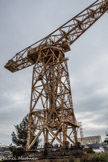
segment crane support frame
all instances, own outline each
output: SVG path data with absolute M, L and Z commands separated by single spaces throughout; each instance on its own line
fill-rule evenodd
M 45 137 L 44 138 L 44 143 L 45 147 L 48 146 L 46 147 L 53 145 L 54 141 L 56 140 L 61 146 L 65 147 L 65 146 L 69 140 L 71 144 L 72 142 L 74 145 L 77 141 L 77 128 L 79 127 L 76 120 L 74 113 L 72 101 L 71 91 L 69 77 L 67 62 L 68 59 L 64 57 L 64 55 L 63 51 L 62 51 L 55 47 L 55 48 L 50 46 L 49 48 L 45 48 L 41 51 L 39 53 L 36 64 L 34 65 L 33 72 L 32 83 L 31 100 L 29 117 L 29 121 L 28 134 L 26 150 L 28 151 L 28 150 L 32 149 L 33 145 L 35 145 L 36 140 L 41 136 Z M 38 107 L 37 105 L 38 102 Z

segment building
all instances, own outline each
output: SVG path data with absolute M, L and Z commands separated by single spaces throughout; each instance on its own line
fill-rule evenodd
M 92 144 L 97 143 L 102 143 L 102 141 L 101 136 L 87 136 L 89 137 L 78 138 L 78 140 L 81 144 L 82 145 Z
M 12 157 L 12 153 L 9 148 L 9 146 L 0 145 L 0 160 L 10 157 Z

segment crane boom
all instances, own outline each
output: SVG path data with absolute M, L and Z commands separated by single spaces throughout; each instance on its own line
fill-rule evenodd
M 97 21 L 107 10 L 108 12 L 108 0 L 96 0 L 95 2 L 81 12 L 71 19 L 54 31 L 50 34 L 44 38 L 29 46 L 23 50 L 19 52 L 10 60 L 8 62 L 5 66 L 9 71 L 14 72 L 23 69 L 32 65 L 35 64 L 36 60 L 36 59 L 38 56 L 38 52 L 45 47 L 51 46 L 55 46 L 64 51 L 64 53 L 70 50 L 70 45 L 76 41 L 81 35 Z

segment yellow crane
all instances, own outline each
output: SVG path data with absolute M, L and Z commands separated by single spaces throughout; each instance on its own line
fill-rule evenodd
M 43 136 L 45 148 L 51 146 L 55 141 L 65 148 L 69 143 L 73 145 L 77 145 L 77 130 L 79 127 L 74 112 L 72 100 L 70 83 L 67 62 L 68 59 L 65 57 L 65 53 L 71 50 L 70 47 L 78 38 L 96 22 L 102 15 L 108 11 L 108 0 L 96 0 L 95 2 L 68 21 L 50 34 L 44 38 L 29 46 L 23 50 L 19 52 L 10 60 L 9 60 L 5 66 L 5 68 L 12 72 L 18 71 L 33 65 L 32 87 L 31 92 L 31 99 L 29 117 L 28 134 L 27 141 L 26 150 L 31 150 L 33 147 L 37 139 L 41 136 Z

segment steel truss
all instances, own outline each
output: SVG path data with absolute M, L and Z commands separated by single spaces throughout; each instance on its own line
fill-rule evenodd
M 78 127 L 73 108 L 71 92 L 67 62 L 67 58 L 64 57 L 64 53 L 62 51 L 55 47 L 48 47 L 43 49 L 43 50 L 39 52 L 38 57 L 33 69 L 32 88 L 31 97 L 31 101 L 29 119 L 28 139 L 27 142 L 27 150 L 31 149 L 34 144 L 39 137 L 42 136 L 44 137 L 44 144 L 47 145 L 52 145 L 53 144 L 55 140 L 62 146 L 65 146 L 67 141 L 71 142 L 73 144 L 77 142 L 77 129 Z
M 75 117 L 73 108 L 71 91 L 67 63 L 67 58 L 65 58 L 65 52 L 68 52 L 70 49 L 70 45 L 72 44 L 84 33 L 103 15 L 108 11 L 108 0 L 96 0 L 95 2 L 64 24 L 47 36 L 19 52 L 11 59 L 6 63 L 5 68 L 12 72 L 18 71 L 28 67 L 34 65 L 32 83 L 31 100 L 29 118 L 28 136 L 27 141 L 26 150 L 30 150 L 34 146 L 37 139 L 43 136 L 45 145 L 52 145 L 56 141 L 61 145 L 65 147 L 66 143 L 69 142 L 73 144 L 77 142 L 77 131 L 78 125 Z

